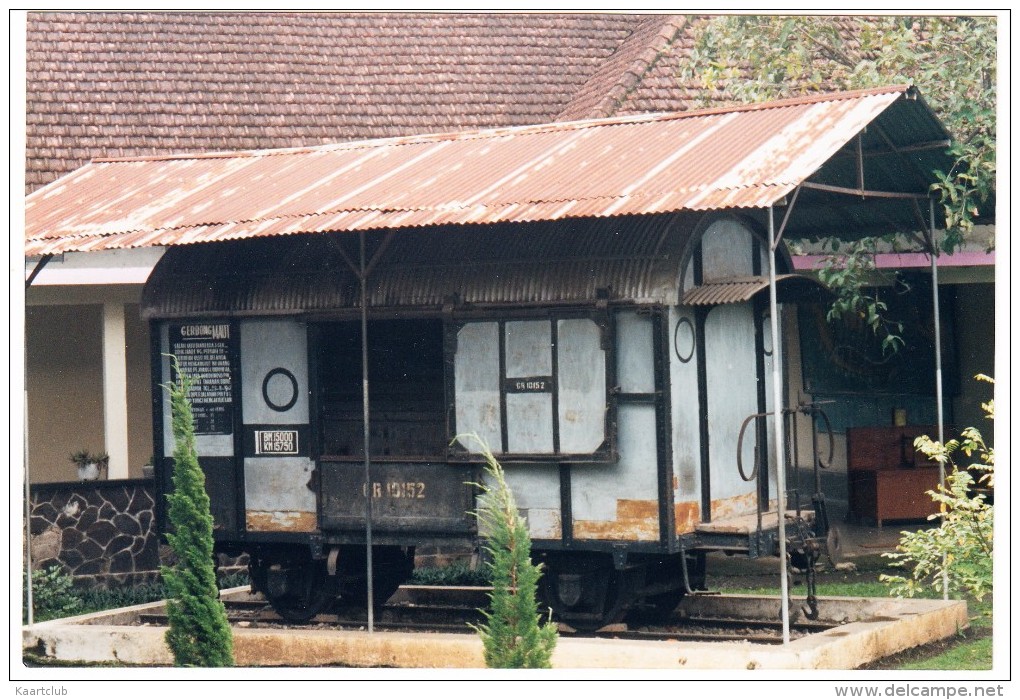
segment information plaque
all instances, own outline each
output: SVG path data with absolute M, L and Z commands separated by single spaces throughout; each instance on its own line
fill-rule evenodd
M 188 395 L 191 404 L 194 418 L 196 435 L 225 435 L 233 433 L 233 380 L 231 368 L 231 359 L 233 352 L 232 330 L 230 324 L 225 323 L 192 323 L 174 324 L 170 326 L 170 351 L 177 359 L 180 369 L 193 382 Z M 172 378 L 175 382 L 177 378 L 171 366 Z

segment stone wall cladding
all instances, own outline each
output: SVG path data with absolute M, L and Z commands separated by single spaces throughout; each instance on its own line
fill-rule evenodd
M 155 520 L 154 481 L 146 479 L 45 484 L 35 485 L 30 489 L 30 521 L 33 569 L 40 570 L 54 565 L 71 574 L 77 582 L 85 585 L 118 586 L 155 582 L 159 577 L 159 564 L 168 563 L 172 555 L 168 547 L 160 545 Z M 247 562 L 220 557 L 221 569 L 239 569 Z
M 55 564 L 83 583 L 97 583 L 121 585 L 153 581 L 158 575 L 160 557 L 151 480 L 122 480 L 38 485 L 31 489 L 30 525 L 32 538 L 32 568 L 39 570 Z

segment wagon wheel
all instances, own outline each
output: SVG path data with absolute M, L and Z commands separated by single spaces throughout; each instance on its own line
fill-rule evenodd
M 646 595 L 635 610 L 635 621 L 648 623 L 661 621 L 669 618 L 676 610 L 686 595 L 688 585 L 692 591 L 704 589 L 705 583 L 705 562 L 704 555 L 687 556 L 686 577 L 680 555 L 666 560 L 652 562 L 647 565 L 646 586 L 661 588 L 662 584 L 670 584 L 676 586 L 672 590 Z
M 373 608 L 380 609 L 386 602 L 411 575 L 414 569 L 414 547 L 403 548 L 381 547 L 376 549 L 373 555 Z M 343 572 L 341 598 L 343 604 L 361 608 L 367 608 L 367 582 L 364 574 L 365 562 L 363 554 L 359 560 L 356 555 L 348 553 L 348 568 Z
M 540 595 L 543 605 L 551 608 L 558 619 L 581 632 L 589 633 L 623 620 L 630 600 L 628 580 L 624 573 L 608 568 L 581 575 L 575 574 L 561 574 L 555 569 L 548 570 L 542 575 Z
M 257 589 L 263 592 L 267 600 L 277 614 L 289 622 L 298 623 L 308 622 L 325 609 L 336 599 L 335 586 L 332 579 L 328 575 L 324 561 L 308 561 L 285 568 L 286 585 L 280 591 L 278 586 L 269 585 L 269 567 L 262 561 L 250 567 L 251 575 Z

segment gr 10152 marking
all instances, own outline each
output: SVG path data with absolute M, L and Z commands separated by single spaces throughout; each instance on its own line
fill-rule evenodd
M 373 482 L 372 487 L 372 498 L 411 499 L 425 499 L 426 486 L 424 482 Z M 362 484 L 362 497 L 366 497 L 368 493 L 367 484 Z

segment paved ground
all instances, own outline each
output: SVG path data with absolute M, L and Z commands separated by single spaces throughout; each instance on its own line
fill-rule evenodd
M 830 509 L 830 521 L 839 531 L 841 548 L 844 557 L 850 560 L 858 557 L 882 553 L 895 550 L 901 538 L 903 531 L 914 531 L 932 525 L 924 521 L 900 521 L 886 522 L 882 527 L 846 521 L 845 509 L 838 506 Z

